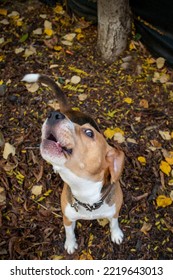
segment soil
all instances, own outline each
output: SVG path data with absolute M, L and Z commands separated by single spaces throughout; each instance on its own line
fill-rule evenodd
M 106 64 L 99 55 L 97 49 L 97 26 L 75 17 L 69 17 L 66 13 L 62 14 L 37 0 L 27 1 L 16 1 L 8 0 L 1 3 L 0 9 L 7 9 L 7 14 L 1 10 L 0 14 L 1 42 L 0 66 L 1 70 L 0 101 L 1 106 L 0 117 L 0 174 L 0 259 L 14 259 L 18 260 L 29 259 L 107 259 L 173 259 L 173 203 L 158 206 L 157 198 L 162 194 L 170 201 L 173 173 L 170 164 L 165 171 L 161 169 L 160 164 L 165 161 L 165 152 L 173 151 L 173 70 L 166 66 L 159 67 L 156 60 L 137 39 L 134 29 L 131 35 L 127 50 L 111 65 Z M 124 138 L 119 144 L 124 151 L 126 156 L 124 170 L 121 181 L 124 197 L 124 201 L 119 220 L 124 236 L 123 243 L 119 246 L 112 243 L 110 238 L 109 225 L 104 221 L 78 221 L 76 231 L 79 248 L 72 255 L 68 255 L 64 248 L 64 242 L 65 236 L 60 206 L 60 197 L 62 190 L 62 182 L 59 176 L 53 172 L 52 167 L 41 158 L 39 149 L 41 134 L 41 126 L 49 112 L 57 107 L 53 92 L 41 85 L 38 90 L 27 89 L 25 83 L 20 81 L 26 73 L 42 73 L 50 76 L 60 83 L 73 107 L 86 112 L 94 117 L 103 133 L 107 130 L 109 132 L 116 128 Z M 9 155 L 7 159 L 3 159 L 4 143 L 10 143 L 15 149 L 15 153 Z M 62 43 L 62 37 L 70 33 L 76 33 L 71 46 Z M 75 74 L 82 79 L 77 85 L 73 84 L 69 81 Z M 45 20 L 53 24 L 44 32 Z M 116 144 L 115 137 L 108 136 L 110 144 Z M 34 195 L 33 186 L 37 186 L 41 193 Z M 42 32 L 36 35 L 33 31 L 42 27 Z M 16 10 L 18 14 L 8 15 Z M 54 33 L 50 35 L 52 29 Z

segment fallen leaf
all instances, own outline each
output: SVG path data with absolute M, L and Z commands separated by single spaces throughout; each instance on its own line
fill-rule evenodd
M 8 25 L 10 24 L 8 20 L 6 19 L 4 19 L 0 21 L 1 24 Z
M 61 51 L 62 49 L 62 47 L 60 46 L 54 46 L 54 50 L 57 51 Z
M 28 57 L 32 55 L 37 54 L 36 49 L 32 46 L 31 46 L 25 50 L 24 57 L 28 58 Z
M 119 143 L 123 143 L 125 141 L 125 137 L 121 134 L 123 133 L 117 132 L 114 134 L 114 140 L 118 142 Z
M 156 59 L 156 64 L 158 69 L 160 69 L 164 66 L 165 62 L 165 59 L 162 57 L 160 57 Z
M 139 105 L 142 107 L 147 109 L 149 107 L 148 102 L 146 99 L 141 99 Z
M 81 256 L 80 254 L 79 260 L 93 260 L 93 259 L 92 255 L 88 252 L 89 251 L 83 250 Z
M 46 19 L 47 17 L 47 15 L 45 14 L 41 14 L 39 15 L 42 19 Z
M 72 84 L 76 84 L 80 83 L 81 79 L 79 76 L 75 75 L 73 76 L 72 76 L 71 80 L 70 80 Z
M 54 255 L 49 258 L 52 260 L 59 260 L 64 259 L 64 256 L 58 255 Z
M 128 98 L 125 98 L 122 100 L 128 104 L 134 103 L 133 102 L 132 98 L 126 97 Z
M 51 100 L 48 102 L 48 106 L 49 106 L 55 110 L 59 110 L 60 108 L 60 106 L 57 100 L 58 99 L 53 99 L 55 100 Z
M 64 11 L 62 6 L 58 5 L 54 8 L 54 12 L 61 15 L 65 13 L 65 11 Z
M 100 226 L 105 227 L 109 222 L 109 220 L 105 218 L 101 219 L 97 219 L 97 223 L 98 222 Z
M 170 193 L 170 197 L 173 202 L 173 189 Z
M 15 54 L 18 54 L 24 51 L 24 48 L 20 47 L 15 49 Z
M 19 12 L 17 11 L 12 11 L 9 15 L 8 13 L 8 17 L 16 17 L 20 16 Z
M 57 44 L 58 43 L 58 39 L 57 36 L 53 36 L 53 37 L 47 40 L 44 40 L 44 43 L 48 48 L 53 49 L 54 49 L 54 48 Z
M 4 188 L 2 187 L 0 187 L 0 206 L 4 206 L 6 203 L 6 193 Z
M 168 156 L 165 157 L 165 159 L 168 163 L 169 165 L 173 165 L 173 153 L 171 150 L 168 155 Z
M 36 92 L 39 88 L 39 87 L 38 83 L 28 84 L 27 82 L 25 85 L 28 91 L 32 93 Z
M 170 78 L 168 74 L 162 73 L 160 77 L 160 83 L 161 83 L 164 84 L 162 83 L 167 83 L 169 79 Z
M 81 28 L 77 28 L 74 30 L 75 32 L 80 34 L 82 31 L 82 29 Z
M 5 139 L 3 134 L 0 130 L 0 147 L 3 147 L 5 143 Z
M 139 230 L 142 232 L 146 235 L 148 234 L 148 231 L 150 231 L 152 227 L 152 224 L 150 223 L 148 223 L 144 221 L 142 228 Z
M 64 45 L 68 46 L 72 46 L 72 42 L 66 40 L 62 40 L 61 43 Z
M 160 78 L 160 73 L 158 72 L 154 72 L 154 77 L 152 79 L 153 82 L 158 82 Z
M 80 75 L 88 76 L 90 75 L 86 72 L 82 70 L 75 67 L 69 66 L 69 68 L 68 66 L 69 70 L 74 72 Z
M 87 99 L 88 95 L 83 93 L 78 95 L 78 99 L 81 101 L 85 101 Z
M 3 44 L 5 40 L 4 39 L 2 36 L 0 39 L 0 44 Z
M 42 28 L 38 28 L 34 30 L 33 29 L 33 34 L 36 35 L 41 35 L 42 33 Z
M 162 146 L 160 142 L 159 142 L 155 139 L 151 140 L 150 141 L 153 146 L 153 147 L 157 148 L 161 148 L 161 146 Z
M 166 195 L 159 195 L 156 199 L 157 206 L 159 207 L 163 207 L 163 208 L 172 204 L 172 199 L 169 197 L 164 196 Z
M 76 33 L 69 33 L 62 37 L 63 38 L 63 40 L 72 42 L 76 36 Z
M 34 185 L 31 190 L 32 194 L 35 194 L 33 195 L 38 196 L 42 194 L 42 192 L 43 186 L 41 185 Z
M 7 14 L 7 10 L 5 9 L 0 9 L 0 15 L 6 16 Z
M 77 37 L 76 37 L 79 42 L 81 40 L 84 39 L 85 36 L 82 34 L 77 34 Z
M 7 142 L 8 143 L 5 143 L 3 154 L 3 158 L 6 159 L 7 159 L 10 154 L 12 154 L 14 157 L 15 153 L 16 150 L 14 146 Z
M 162 224 L 166 224 L 165 225 L 169 231 L 170 230 L 173 234 L 173 228 L 166 220 L 162 219 Z
M 46 20 L 44 22 L 44 29 L 52 30 L 52 23 L 50 21 Z
M 171 172 L 171 168 L 169 164 L 165 161 L 161 161 L 160 166 L 160 170 L 168 176 L 169 176 L 170 172 Z
M 140 156 L 137 158 L 139 162 L 143 165 L 147 164 L 146 163 L 146 158 L 142 156 Z
M 26 34 L 22 35 L 22 36 L 19 41 L 21 43 L 25 42 L 27 39 L 29 35 L 27 32 Z
M 131 138 L 127 138 L 127 142 L 135 144 L 137 144 L 137 141 L 135 139 Z
M 171 140 L 171 135 L 169 131 L 163 131 L 159 130 L 159 133 L 161 137 L 165 140 Z
M 51 29 L 45 28 L 44 31 L 44 33 L 50 37 L 53 35 L 53 30 Z

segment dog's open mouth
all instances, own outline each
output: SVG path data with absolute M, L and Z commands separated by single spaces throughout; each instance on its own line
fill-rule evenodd
M 65 146 L 59 141 L 58 140 L 51 132 L 46 139 L 47 140 L 53 142 L 56 146 L 58 151 L 63 153 L 66 154 L 71 155 L 72 153 L 72 149 L 70 148 L 68 148 Z

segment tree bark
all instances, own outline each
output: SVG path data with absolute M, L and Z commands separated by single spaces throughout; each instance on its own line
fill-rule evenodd
M 111 63 L 116 60 L 119 55 L 124 51 L 127 45 L 128 34 L 129 34 L 131 27 L 131 20 L 130 13 L 129 0 L 98 0 L 98 39 L 97 43 L 98 49 L 102 57 L 106 62 Z

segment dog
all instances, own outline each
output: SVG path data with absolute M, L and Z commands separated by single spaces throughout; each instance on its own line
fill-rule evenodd
M 50 87 L 56 94 L 60 109 L 59 111 L 54 111 L 49 114 L 42 127 L 42 133 L 40 149 L 42 157 L 53 166 L 54 172 L 58 173 L 64 182 L 61 198 L 61 205 L 66 237 L 64 247 L 70 255 L 78 248 L 74 231 L 76 221 L 80 219 L 89 220 L 107 218 L 110 223 L 111 241 L 121 245 L 123 238 L 123 233 L 119 226 L 118 219 L 119 214 L 123 201 L 123 195 L 119 180 L 123 170 L 124 164 L 124 154 L 122 150 L 113 147 L 109 145 L 100 131 L 96 122 L 88 115 L 80 111 L 74 111 L 69 104 L 67 98 L 61 89 L 50 77 L 39 74 L 26 74 L 22 80 L 29 83 L 38 82 L 43 83 Z

